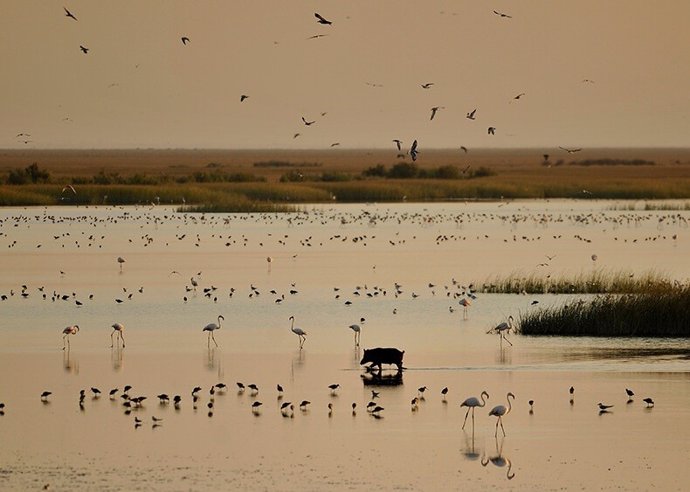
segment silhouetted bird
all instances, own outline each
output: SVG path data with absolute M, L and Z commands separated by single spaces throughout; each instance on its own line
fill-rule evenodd
M 317 22 L 324 25 L 331 25 L 332 23 L 332 22 L 324 18 L 324 17 L 317 13 L 314 14 L 317 19 Z

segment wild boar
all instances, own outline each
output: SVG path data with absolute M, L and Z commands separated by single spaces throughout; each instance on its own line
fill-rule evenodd
M 404 351 L 394 348 L 374 348 L 372 349 L 364 349 L 364 353 L 360 364 L 372 363 L 372 366 L 378 366 L 380 372 L 382 364 L 393 364 L 397 366 L 399 371 L 403 371 L 403 359 Z

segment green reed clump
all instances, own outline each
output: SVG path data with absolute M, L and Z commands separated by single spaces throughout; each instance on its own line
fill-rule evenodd
M 656 272 L 651 271 L 636 275 L 629 272 L 618 271 L 614 272 L 598 269 L 593 271 L 577 275 L 573 277 L 549 277 L 533 274 L 525 275 L 516 273 L 503 277 L 497 276 L 482 283 L 476 283 L 481 286 L 480 291 L 484 293 L 546 294 L 602 294 L 606 293 L 625 294 L 664 291 L 678 286 L 678 284 Z
M 597 296 L 591 301 L 580 300 L 567 303 L 558 308 L 534 310 L 522 315 L 519 320 L 518 332 L 524 335 L 627 337 L 690 337 L 690 286 L 685 286 L 641 294 L 614 295 L 610 294 Z

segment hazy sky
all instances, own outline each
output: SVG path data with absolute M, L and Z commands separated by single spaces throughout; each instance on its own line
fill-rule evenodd
M 381 1 L 377 0 L 172 1 L 3 0 L 0 19 L 0 148 L 326 148 L 338 141 L 343 148 L 393 146 L 391 139 L 419 140 L 420 147 L 499 147 L 690 146 L 690 2 L 662 0 Z M 318 25 L 315 12 L 332 21 L 332 25 Z M 443 107 L 430 122 L 431 107 Z M 477 107 L 476 121 L 464 116 Z M 66 17 L 63 7 L 68 8 L 79 20 Z M 496 135 L 487 135 L 488 126 L 496 127 Z M 303 125 L 302 116 L 315 124 Z M 494 9 L 513 18 L 497 16 Z M 420 86 L 433 81 L 430 90 Z

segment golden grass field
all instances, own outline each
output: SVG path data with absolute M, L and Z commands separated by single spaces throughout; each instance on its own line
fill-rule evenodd
M 366 201 L 487 199 L 544 198 L 690 199 L 690 149 L 586 149 L 573 155 L 559 149 L 472 149 L 467 153 L 457 150 L 422 149 L 415 164 L 423 171 L 449 165 L 462 169 L 489 169 L 493 175 L 466 179 L 411 179 L 360 179 L 362 171 L 380 164 L 389 168 L 400 162 L 411 162 L 409 156 L 398 158 L 396 149 L 350 150 L 338 148 L 321 150 L 7 150 L 0 151 L 0 179 L 4 182 L 10 170 L 26 167 L 34 163 L 50 173 L 50 184 L 82 183 L 82 203 L 99 203 L 104 194 L 111 197 L 110 204 L 142 203 L 157 195 L 161 202 L 176 203 L 179 196 L 184 195 L 187 203 L 208 204 L 214 203 L 222 208 L 233 209 L 233 203 L 222 204 L 224 196 L 243 197 L 251 202 L 264 201 L 294 203 L 334 200 L 348 202 Z M 38 185 L 9 186 L 0 187 L 0 205 L 50 204 L 55 200 L 54 188 Z M 261 183 L 176 183 L 181 178 L 192 176 L 196 172 L 242 173 L 267 180 Z M 123 177 L 138 175 L 152 178 L 154 185 L 123 185 L 107 188 L 83 182 L 102 172 Z M 279 183 L 280 177 L 289 171 L 299 171 L 307 175 L 334 173 L 349 176 L 345 181 L 308 181 L 297 183 Z M 651 161 L 654 165 L 574 165 L 573 161 L 601 159 L 640 160 Z M 255 162 L 288 161 L 291 167 L 256 167 Z M 549 154 L 548 162 L 544 160 L 544 154 Z

